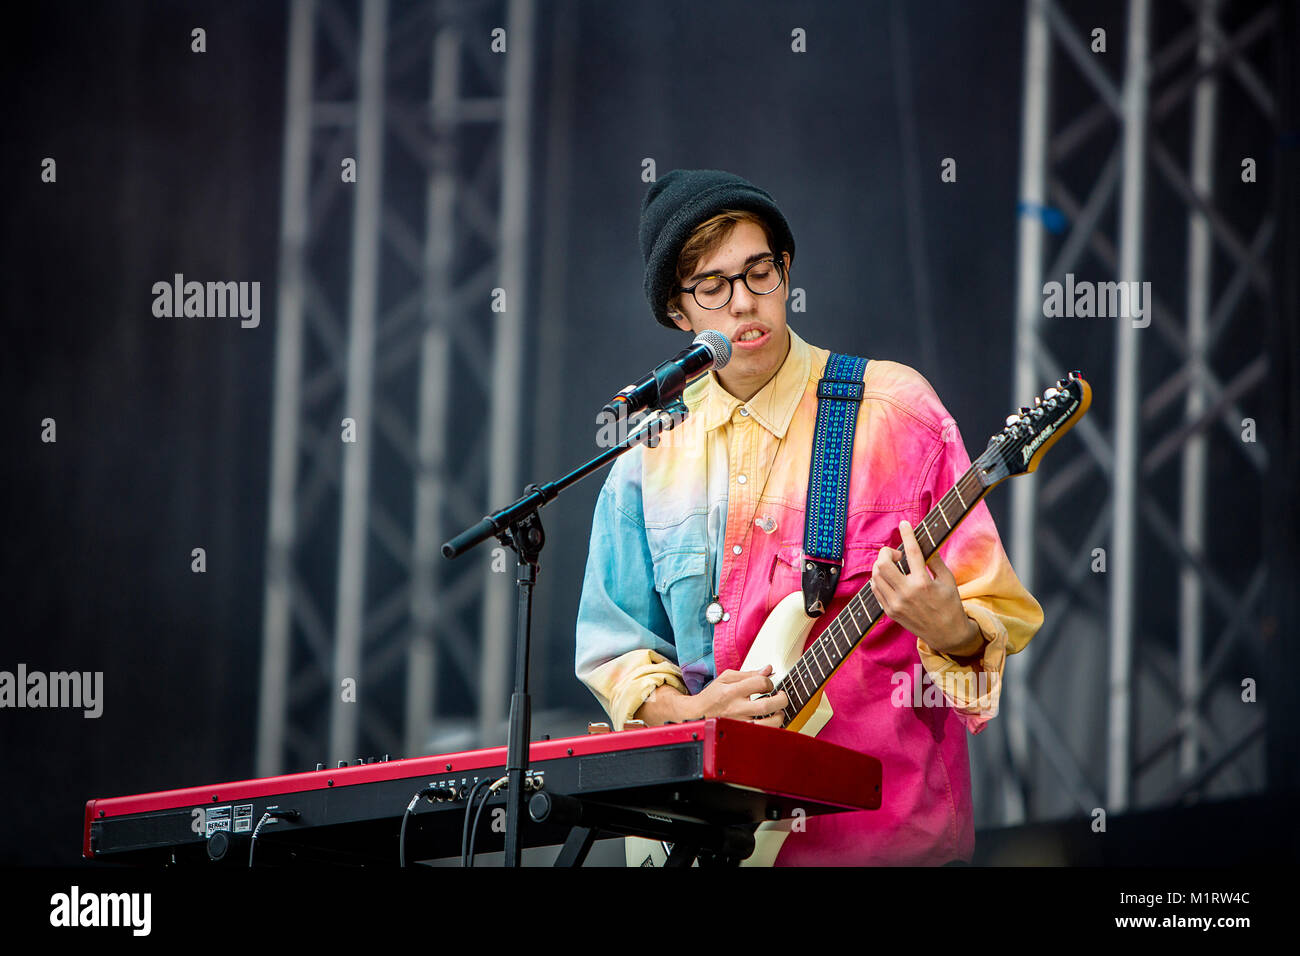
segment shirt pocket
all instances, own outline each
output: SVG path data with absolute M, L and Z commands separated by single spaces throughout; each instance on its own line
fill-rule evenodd
M 673 631 L 673 641 L 677 651 L 679 667 L 684 667 L 702 658 L 708 653 L 710 641 L 708 633 L 711 628 L 703 615 L 711 597 L 706 574 L 707 566 L 706 556 L 702 551 L 668 551 L 654 559 L 655 590 L 659 595 Z
M 769 572 L 767 597 L 765 611 L 769 614 L 782 599 L 792 593 L 802 593 L 803 552 L 801 543 L 789 543 L 782 546 L 774 553 Z M 885 546 L 885 542 L 868 542 L 862 541 L 846 548 L 841 573 L 832 602 L 832 607 L 837 608 L 869 583 L 873 565 L 881 548 Z
M 774 552 L 769 569 L 767 597 L 765 604 L 765 613 L 770 614 L 776 605 L 789 594 L 801 591 L 802 574 L 801 570 L 802 548 L 799 543 L 787 543 L 782 545 Z

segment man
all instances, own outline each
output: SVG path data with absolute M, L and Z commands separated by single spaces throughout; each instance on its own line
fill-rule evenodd
M 619 728 L 633 716 L 652 725 L 711 717 L 742 718 L 781 727 L 786 694 L 751 702 L 750 695 L 772 691 L 771 670 L 738 670 L 766 617 L 778 600 L 801 589 L 801 559 L 819 381 L 830 353 L 805 343 L 785 322 L 795 240 L 771 196 L 738 176 L 714 170 L 675 170 L 650 186 L 642 206 L 640 240 L 646 264 L 645 291 L 657 321 L 692 334 L 714 328 L 732 342 L 731 362 L 692 384 L 682 396 L 691 414 L 654 449 L 639 447 L 619 458 L 607 477 L 596 506 L 577 628 L 576 670 Z M 1015 577 L 985 504 L 978 505 L 925 567 L 912 529 L 971 465 L 958 430 L 925 378 L 905 365 L 876 359 L 867 364 L 853 447 L 842 575 L 833 600 L 811 631 L 814 638 L 869 579 L 886 615 L 825 685 L 833 715 L 817 737 L 875 756 L 884 765 L 881 809 L 807 817 L 782 843 L 776 864 L 938 864 L 971 859 L 975 841 L 965 729 L 977 734 L 996 713 L 1005 656 L 1022 648 L 1042 623 L 1042 609 Z M 907 576 L 893 563 L 905 552 L 909 556 Z M 912 686 L 924 671 L 925 695 Z

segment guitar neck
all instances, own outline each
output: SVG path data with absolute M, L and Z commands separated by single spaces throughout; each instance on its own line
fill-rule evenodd
M 790 720 L 810 702 L 852 651 L 862 640 L 884 613 L 869 581 L 831 621 L 822 633 L 802 654 L 794 666 L 774 687 L 773 693 L 786 690 L 790 703 L 785 712 Z M 977 475 L 978 464 L 972 466 L 934 506 L 926 517 L 913 531 L 926 561 L 938 549 L 962 520 L 982 499 L 989 489 Z M 905 554 L 896 564 L 903 573 L 908 573 L 908 563 Z

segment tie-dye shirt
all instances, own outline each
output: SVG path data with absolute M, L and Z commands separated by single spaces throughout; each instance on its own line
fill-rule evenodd
M 739 668 L 765 619 L 780 599 L 801 589 L 800 567 L 811 448 L 817 412 L 817 385 L 830 353 L 805 343 L 792 329 L 789 353 L 774 378 L 746 403 L 727 393 L 710 373 L 691 385 L 683 396 L 691 415 L 654 448 L 635 447 L 612 466 L 597 501 L 576 632 L 576 674 L 598 698 L 618 730 L 661 683 L 694 695 L 720 672 Z M 776 864 L 935 864 L 972 857 L 974 840 L 969 763 L 963 728 L 977 734 L 997 712 L 1005 657 L 1023 648 L 1042 623 L 1042 608 L 1015 577 L 985 503 L 979 503 L 938 551 L 955 577 L 966 614 L 977 624 L 984 640 L 982 654 L 961 660 L 936 652 L 886 615 L 825 685 L 834 714 L 817 737 L 875 756 L 883 762 L 882 806 L 878 810 L 811 816 L 783 842 Z M 855 437 L 842 576 L 835 598 L 811 629 L 809 643 L 866 583 L 880 547 L 901 548 L 900 521 L 917 525 L 971 464 L 957 427 L 923 376 L 903 364 L 872 359 L 867 366 Z M 721 622 L 709 624 L 704 613 L 714 597 L 724 610 Z

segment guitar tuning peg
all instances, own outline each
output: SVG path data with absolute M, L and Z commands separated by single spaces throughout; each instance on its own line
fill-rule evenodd
M 1018 423 L 1020 419 L 1018 415 L 1013 414 L 1006 417 L 1005 426 L 1012 426 Z
M 1031 410 L 1029 406 L 1021 406 L 1019 409 L 1019 414 L 1022 418 L 1028 416 Z
M 1040 406 L 1043 404 L 1043 400 L 1042 396 L 1035 396 L 1034 402 L 1036 406 Z
M 1044 397 L 1048 399 L 1054 398 L 1056 395 L 1060 394 L 1060 390 L 1056 387 L 1048 387 L 1044 393 Z

